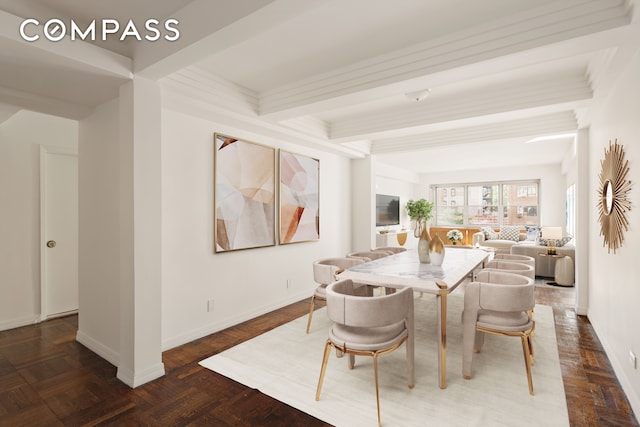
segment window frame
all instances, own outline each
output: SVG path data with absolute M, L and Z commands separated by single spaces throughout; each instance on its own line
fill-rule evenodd
M 483 226 L 489 226 L 500 228 L 505 225 L 505 213 L 510 209 L 528 208 L 535 207 L 537 214 L 536 223 L 532 225 L 540 226 L 540 179 L 531 180 L 497 181 L 436 184 L 430 185 L 431 200 L 434 200 L 433 227 L 452 227 L 479 228 Z M 470 223 L 470 208 L 476 208 L 477 204 L 470 206 L 469 201 L 469 187 L 484 187 L 486 186 L 498 186 L 498 200 L 497 205 L 491 205 L 491 207 L 497 207 L 497 224 L 492 222 L 484 223 Z M 457 204 L 457 208 L 462 209 L 463 214 L 462 216 L 463 220 L 462 224 L 454 224 L 442 223 L 438 221 L 439 215 L 439 209 L 444 209 L 451 206 L 439 205 L 437 197 L 439 190 L 447 189 L 447 194 L 451 194 L 451 187 L 463 188 L 464 205 Z M 532 192 L 531 187 L 535 187 L 535 206 L 531 203 L 519 204 L 512 200 L 505 203 L 504 186 L 515 186 L 515 194 L 525 188 L 526 190 L 522 196 L 530 197 Z
M 575 236 L 576 232 L 577 211 L 576 198 L 576 184 L 572 184 L 566 188 L 566 231 L 569 236 Z

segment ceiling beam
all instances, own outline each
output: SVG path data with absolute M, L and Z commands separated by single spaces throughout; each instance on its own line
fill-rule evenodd
M 14 115 L 19 111 L 20 111 L 20 108 L 15 106 L 3 104 L 0 103 L 0 125 L 6 121 Z
M 556 113 L 474 126 L 460 127 L 453 129 L 400 137 L 374 140 L 371 149 L 372 154 L 378 154 L 426 149 L 441 146 L 486 142 L 514 138 L 525 138 L 543 134 L 575 131 L 578 126 L 574 113 L 570 111 L 564 111 Z
M 532 79 L 525 79 L 507 83 L 500 83 L 465 92 L 463 98 L 459 96 L 447 96 L 440 98 L 435 95 L 420 102 L 409 102 L 405 105 L 391 109 L 387 108 L 377 112 L 370 112 L 331 123 L 330 128 L 330 140 L 342 140 L 371 138 L 399 130 L 416 129 L 430 125 L 504 113 L 576 102 L 582 103 L 592 98 L 593 94 L 585 70 L 577 70 L 577 72 L 569 73 L 545 75 Z
M 470 66 L 482 63 L 486 74 L 504 70 L 506 57 L 510 67 L 518 68 L 535 64 L 541 59 L 528 54 L 532 50 L 545 46 L 556 46 L 560 43 L 588 35 L 626 26 L 631 22 L 631 11 L 626 2 L 621 0 L 578 0 L 570 2 L 551 2 L 533 10 L 503 19 L 485 24 L 368 60 L 358 62 L 350 66 L 308 78 L 262 94 L 260 98 L 260 116 L 274 120 L 284 120 L 317 113 L 341 106 L 346 102 L 361 103 L 414 90 L 422 84 L 422 88 L 434 86 L 477 76 L 479 71 Z M 582 53 L 593 49 L 592 40 L 585 44 L 572 44 L 549 49 L 546 60 L 563 58 L 569 55 Z
M 0 87 L 0 99 L 4 103 L 9 104 L 24 109 L 66 118 L 75 120 L 79 120 L 86 117 L 93 111 L 93 107 L 80 105 L 36 94 L 4 87 Z
M 159 79 L 183 68 L 194 64 L 206 57 L 249 39 L 299 14 L 319 6 L 322 2 L 311 0 L 215 0 L 195 0 L 171 16 L 179 21 L 180 38 L 173 42 L 163 41 L 149 44 L 135 51 L 135 73 L 149 79 Z M 230 64 L 221 64 L 222 67 Z
M 97 74 L 128 79 L 132 78 L 132 62 L 129 58 L 96 46 L 90 43 L 79 40 L 72 41 L 68 36 L 56 42 L 50 41 L 43 37 L 31 42 L 24 40 L 20 35 L 19 29 L 24 19 L 0 10 L 0 41 L 7 46 L 15 45 L 15 51 L 19 50 L 24 54 L 33 56 L 45 61 L 49 60 L 58 63 L 64 62 L 67 67 L 73 67 L 80 70 Z

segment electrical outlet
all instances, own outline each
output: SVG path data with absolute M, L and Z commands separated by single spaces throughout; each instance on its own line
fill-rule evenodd
M 286 281 L 286 288 L 289 289 L 291 285 L 291 281 L 292 280 L 288 279 Z
M 207 301 L 207 311 L 209 312 L 213 312 L 214 310 L 214 301 L 215 300 L 211 299 Z
M 637 359 L 635 353 L 632 351 L 630 351 L 629 354 L 629 361 L 633 369 L 637 369 Z

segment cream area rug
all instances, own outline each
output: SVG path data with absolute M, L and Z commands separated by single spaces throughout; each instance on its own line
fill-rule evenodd
M 461 288 L 449 296 L 447 339 L 447 389 L 440 389 L 437 381 L 436 298 L 430 295 L 415 298 L 416 341 L 416 383 L 412 391 L 407 387 L 405 347 L 379 358 L 381 414 L 382 426 L 546 426 L 568 426 L 569 422 L 557 348 L 553 316 L 551 306 L 537 305 L 535 309 L 536 330 L 534 338 L 535 362 L 532 371 L 535 396 L 529 395 L 520 338 L 487 335 L 482 352 L 474 354 L 472 379 L 464 380 L 462 376 L 462 339 L 461 314 L 463 303 Z M 371 357 L 357 357 L 355 369 L 348 370 L 346 357 L 338 359 L 333 351 L 329 361 L 320 399 L 316 402 L 315 393 L 326 339 L 330 323 L 323 308 L 314 313 L 310 334 L 305 334 L 307 316 L 300 318 L 200 362 L 205 367 L 261 392 L 335 426 L 373 426 L 377 424 L 373 363 Z

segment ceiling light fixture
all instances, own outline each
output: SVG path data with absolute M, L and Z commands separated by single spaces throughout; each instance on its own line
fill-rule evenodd
M 405 96 L 410 99 L 418 102 L 424 100 L 430 94 L 431 90 L 432 89 L 426 89 L 422 90 L 413 92 L 405 93 Z
M 544 141 L 554 140 L 568 138 L 575 138 L 576 134 L 575 132 L 571 133 L 559 134 L 548 135 L 537 137 L 534 138 L 527 141 L 527 143 L 537 142 Z

